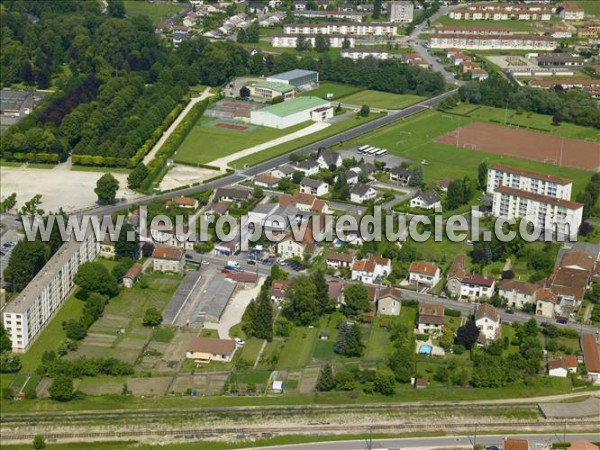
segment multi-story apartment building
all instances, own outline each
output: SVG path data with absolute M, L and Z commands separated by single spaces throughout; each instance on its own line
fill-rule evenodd
M 401 23 L 409 23 L 413 21 L 414 15 L 414 6 L 412 2 L 408 1 L 390 1 L 387 6 L 388 12 L 388 19 L 390 22 Z
M 433 32 L 436 34 L 453 34 L 476 35 L 505 35 L 509 36 L 514 34 L 510 29 L 499 26 L 490 26 L 486 25 L 482 26 L 468 25 L 433 25 Z
M 449 12 L 448 16 L 453 19 L 460 20 L 515 20 L 538 21 L 550 21 L 554 13 L 554 8 L 550 5 L 543 3 L 527 3 L 523 4 L 503 3 L 481 3 L 479 4 L 474 4 L 458 9 Z
M 391 57 L 390 53 L 386 51 L 382 50 L 377 50 L 362 49 L 358 50 L 341 50 L 341 56 L 345 58 L 349 58 L 354 60 L 363 59 L 368 57 L 372 57 L 376 59 L 387 59 Z
M 439 48 L 443 49 L 452 48 L 468 49 L 489 50 L 510 50 L 514 49 L 525 50 L 543 50 L 550 51 L 555 49 L 558 44 L 557 39 L 551 36 L 527 35 L 498 35 L 494 34 L 482 35 L 478 35 L 454 34 L 446 33 L 444 34 L 434 34 L 430 36 L 429 41 L 431 48 Z
M 100 251 L 100 244 L 96 239 L 96 235 L 89 230 L 83 241 L 79 242 L 75 240 L 74 236 L 59 249 L 20 294 L 8 304 L 3 312 L 3 322 L 12 343 L 13 352 L 24 352 L 38 336 L 61 306 L 74 286 L 73 279 L 80 265 L 94 259 Z
M 283 35 L 273 36 L 272 41 L 272 46 L 278 48 L 296 48 L 297 40 L 300 34 L 296 35 Z M 328 35 L 330 43 L 330 47 L 335 48 L 342 48 L 345 39 L 348 43 L 350 48 L 355 48 L 355 39 L 353 36 L 339 35 Z M 315 47 L 316 35 L 305 35 L 306 40 L 310 42 L 313 47 Z
M 520 169 L 514 168 L 499 164 L 494 164 L 488 170 L 487 193 L 493 194 L 500 185 L 529 192 L 566 200 L 570 200 L 572 191 L 572 183 L 570 180 Z
M 387 22 L 373 22 L 369 23 L 351 22 L 332 22 L 330 23 L 315 23 L 285 24 L 283 30 L 285 35 L 296 35 L 300 34 L 307 35 L 325 34 L 329 35 L 380 36 L 397 35 L 397 25 Z
M 562 8 L 559 14 L 562 20 L 582 20 L 585 18 L 585 14 L 584 10 L 578 7 L 575 3 L 571 2 L 566 2 L 561 4 Z

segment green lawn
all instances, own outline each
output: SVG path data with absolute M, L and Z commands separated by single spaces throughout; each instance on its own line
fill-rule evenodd
M 315 90 L 308 91 L 302 94 L 306 96 L 314 96 L 319 97 L 330 100 L 337 100 L 344 97 L 357 93 L 364 90 L 366 88 L 351 85 L 332 82 L 319 82 L 319 88 Z M 332 94 L 334 95 L 328 98 L 327 94 Z
M 456 20 L 452 19 L 447 16 L 443 16 L 434 23 L 438 24 L 462 26 L 472 26 L 476 27 L 481 26 L 498 26 L 506 28 L 516 32 L 526 32 L 538 30 L 535 25 L 541 22 L 528 21 L 508 20 L 504 21 L 482 20 L 473 21 L 471 20 Z M 542 24 L 548 24 L 552 21 L 546 21 Z
M 592 14 L 596 16 L 596 18 L 600 18 L 600 2 L 597 0 L 578 0 L 575 2 L 581 9 L 582 7 L 587 14 Z
M 148 16 L 155 25 L 173 15 L 179 11 L 184 9 L 185 5 L 174 3 L 169 4 L 167 3 L 152 3 L 142 0 L 124 0 L 126 14 L 127 16 L 142 15 Z
M 309 361 L 318 332 L 317 328 L 310 328 L 294 327 L 286 341 L 280 353 L 280 358 L 277 367 L 280 369 L 297 369 L 304 368 Z
M 385 317 L 387 318 L 376 317 L 374 318 L 371 326 L 363 360 L 366 362 L 376 362 L 384 360 L 388 354 L 388 352 L 391 348 L 390 334 L 387 329 L 381 326 L 383 324 L 389 325 L 393 322 L 392 318 Z
M 402 109 L 425 100 L 425 97 L 422 97 L 414 95 L 403 95 L 387 93 L 373 90 L 366 90 L 344 97 L 342 101 L 344 104 L 361 105 L 367 105 L 372 108 L 393 109 Z
M 445 179 L 455 179 L 467 176 L 475 179 L 477 166 L 485 160 L 488 165 L 499 163 L 543 173 L 573 179 L 573 193 L 581 191 L 588 182 L 592 173 L 572 168 L 556 166 L 518 158 L 481 152 L 474 150 L 435 143 L 432 139 L 475 121 L 470 117 L 462 117 L 429 110 L 346 142 L 336 148 L 365 144 L 388 149 L 389 153 L 407 157 L 417 162 L 426 159 L 431 164 L 423 167 L 425 183 L 435 182 Z M 593 130 L 580 127 L 574 128 L 560 126 L 557 132 L 567 134 L 579 133 L 579 138 L 584 133 L 594 133 Z M 474 119 L 485 121 L 485 117 L 481 116 Z M 531 117 L 531 122 L 537 119 Z
M 258 355 L 263 344 L 263 340 L 255 338 L 248 338 L 244 347 L 240 353 L 240 358 L 252 362 L 253 365 Z
M 153 335 L 153 340 L 157 342 L 168 343 L 171 341 L 174 336 L 174 332 L 172 328 L 163 326 L 161 326 L 155 330 L 154 337 Z
M 230 381 L 231 383 L 246 384 L 264 384 L 268 381 L 271 371 L 267 370 L 258 370 L 256 371 L 251 371 L 237 372 L 231 377 Z
M 239 131 L 215 128 L 209 125 L 214 119 L 207 117 L 201 117 L 191 130 L 182 144 L 175 153 L 174 161 L 185 164 L 204 164 L 209 163 L 217 159 L 289 134 L 307 127 L 310 123 L 304 123 L 284 129 L 278 129 L 266 127 L 257 127 L 253 130 Z
M 268 160 L 323 139 L 327 138 L 349 129 L 384 116 L 385 113 L 372 113 L 367 117 L 357 117 L 353 115 L 347 119 L 336 123 L 320 131 L 268 149 L 262 151 L 236 160 L 230 164 L 231 167 L 238 168 L 242 168 L 246 165 L 253 166 L 262 162 Z

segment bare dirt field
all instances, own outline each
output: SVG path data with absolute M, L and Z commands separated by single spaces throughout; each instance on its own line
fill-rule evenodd
M 209 169 L 189 166 L 181 164 L 176 164 L 172 167 L 171 167 L 162 180 L 159 187 L 164 191 L 187 185 L 194 183 L 198 183 L 217 176 L 224 172 Z
M 476 122 L 437 138 L 436 142 L 444 144 L 453 145 L 493 154 L 504 155 L 591 171 L 600 171 L 600 144 L 584 140 L 564 137 L 483 123 Z

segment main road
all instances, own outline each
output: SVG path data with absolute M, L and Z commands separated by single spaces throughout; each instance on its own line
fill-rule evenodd
M 372 450 L 418 448 L 420 449 L 429 448 L 451 447 L 458 448 L 472 447 L 476 444 L 501 447 L 502 442 L 506 435 L 484 435 L 478 436 L 474 435 L 470 436 L 455 436 L 412 438 L 399 438 L 364 440 L 329 442 L 314 443 L 260 447 L 255 447 L 256 450 L 357 450 Z M 557 429 L 555 434 L 527 434 L 514 436 L 515 438 L 529 440 L 529 448 L 535 449 L 540 448 L 550 448 L 549 444 L 563 441 L 570 442 L 581 440 L 596 442 L 599 434 L 568 434 L 564 435 Z

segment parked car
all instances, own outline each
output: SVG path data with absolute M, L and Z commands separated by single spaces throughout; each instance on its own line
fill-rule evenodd
M 240 346 L 244 346 L 245 345 L 245 341 L 240 338 L 236 337 L 235 339 L 234 337 L 234 342 L 235 340 L 236 345 Z

